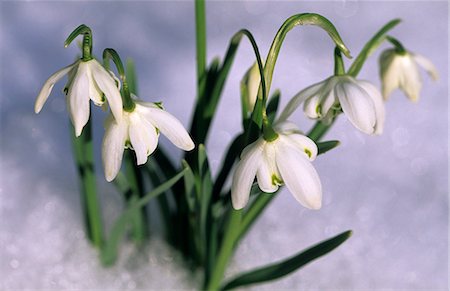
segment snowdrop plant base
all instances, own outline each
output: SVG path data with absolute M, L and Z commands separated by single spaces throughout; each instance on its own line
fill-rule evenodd
M 148 233 L 145 206 L 151 201 L 158 204 L 166 232 L 167 241 L 179 251 L 189 263 L 202 268 L 204 276 L 200 288 L 210 290 L 229 289 L 281 278 L 335 249 L 350 237 L 352 231 L 345 231 L 296 254 L 289 258 L 240 274 L 226 281 L 223 277 L 228 263 L 240 241 L 276 195 L 281 187 L 286 186 L 301 206 L 318 212 L 322 203 L 322 186 L 319 174 L 314 167 L 314 161 L 319 155 L 335 148 L 340 142 L 332 140 L 320 141 L 342 112 L 356 128 L 367 134 L 381 134 L 385 117 L 384 102 L 378 89 L 368 81 L 357 80 L 357 75 L 372 52 L 388 39 L 399 50 L 399 43 L 386 33 L 398 24 L 400 20 L 393 20 L 380 29 L 366 44 L 346 71 L 342 54 L 350 58 L 350 53 L 333 24 L 323 16 L 314 13 L 294 14 L 283 23 L 275 36 L 263 63 L 257 43 L 250 31 L 243 29 L 232 36 L 225 56 L 208 64 L 206 56 L 206 21 L 204 0 L 195 1 L 197 57 L 197 98 L 190 127 L 187 131 L 178 119 L 163 109 L 161 104 L 139 100 L 133 62 L 127 62 L 126 71 L 119 55 L 114 49 L 108 48 L 103 51 L 103 66 L 92 55 L 92 31 L 85 25 L 81 25 L 70 34 L 65 44 L 69 45 L 76 37 L 83 35 L 81 59 L 57 72 L 46 81 L 36 100 L 35 111 L 39 113 L 57 81 L 67 75 L 68 79 L 65 91 L 70 117 L 74 126 L 73 138 L 74 154 L 79 173 L 88 237 L 99 251 L 101 262 L 106 266 L 113 264 L 120 252 L 120 243 L 128 232 L 137 244 L 145 243 Z M 326 80 L 298 91 L 277 119 L 280 91 L 270 91 L 277 58 L 286 35 L 296 26 L 316 25 L 328 34 L 337 48 L 330 55 L 335 61 L 334 74 Z M 242 39 L 248 39 L 254 51 L 256 62 L 241 81 L 242 130 L 230 144 L 216 178 L 211 175 L 205 143 L 228 75 Z M 95 105 L 110 109 L 102 145 L 102 157 L 105 179 L 115 184 L 123 195 L 126 207 L 107 234 L 103 228 L 101 210 L 96 188 L 96 170 L 92 140 L 90 114 L 93 114 L 89 100 Z M 390 57 L 381 64 L 383 86 L 390 90 L 398 85 L 408 93 L 409 87 L 420 88 L 417 78 L 409 78 L 406 85 L 403 71 Z M 301 105 L 308 117 L 318 121 L 306 135 L 301 131 L 302 127 L 287 120 Z M 158 143 L 160 132 L 185 153 L 182 160 L 176 163 Z M 435 74 L 429 63 L 416 59 Z M 118 78 L 110 67 L 111 59 L 115 65 Z M 232 179 L 231 188 L 225 182 Z

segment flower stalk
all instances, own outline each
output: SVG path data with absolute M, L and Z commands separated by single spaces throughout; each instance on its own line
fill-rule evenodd
M 101 212 L 101 208 L 99 204 L 99 200 L 96 189 L 96 183 L 94 161 L 92 142 L 91 123 L 89 120 L 85 127 L 85 129 L 79 137 L 75 137 L 75 134 L 72 135 L 72 142 L 74 155 L 79 175 L 81 190 L 81 199 L 84 213 L 87 236 L 94 246 L 100 249 L 103 243 L 103 226 Z
M 64 43 L 64 47 L 68 47 L 75 38 L 79 35 L 83 35 L 82 56 L 82 60 L 84 61 L 88 61 L 93 59 L 92 54 L 92 45 L 93 41 L 92 36 L 92 32 L 90 28 L 84 24 L 82 24 L 76 28 L 68 37 Z

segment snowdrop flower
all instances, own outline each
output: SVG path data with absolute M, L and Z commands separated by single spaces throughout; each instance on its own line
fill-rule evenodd
M 120 93 L 114 77 L 100 65 L 97 60 L 93 59 L 86 61 L 80 59 L 74 63 L 54 73 L 44 84 L 35 102 L 35 112 L 39 113 L 50 94 L 56 82 L 68 74 L 68 81 L 64 90 L 66 94 L 68 110 L 75 129 L 76 137 L 80 136 L 83 128 L 89 120 L 90 111 L 89 100 L 93 101 L 95 105 L 101 106 L 105 103 L 104 96 L 107 100 L 115 119 L 120 123 L 122 116 L 122 101 Z
M 116 123 L 110 115 L 106 122 L 105 126 L 106 130 L 103 140 L 102 149 L 102 155 L 105 177 L 108 182 L 112 181 L 117 175 L 120 169 L 122 160 L 123 153 L 125 148 L 130 148 L 134 150 L 136 155 L 138 165 L 145 164 L 149 155 L 153 153 L 157 146 L 160 131 L 175 145 L 179 148 L 188 151 L 194 149 L 194 143 L 185 129 L 179 120 L 156 104 L 137 100 L 136 96 L 133 96 L 135 107 L 131 112 L 127 111 L 123 111 L 121 122 L 116 119 Z
M 384 99 L 387 100 L 392 91 L 399 87 L 411 101 L 416 102 L 418 101 L 420 92 L 422 86 L 422 82 L 418 67 L 418 65 L 427 71 L 434 81 L 438 79 L 438 74 L 437 70 L 430 60 L 418 54 L 414 54 L 406 51 L 403 53 L 399 53 L 394 49 L 388 49 L 381 54 L 379 62 L 380 64 L 380 74 L 382 82 L 382 90 Z
M 241 87 L 242 93 L 244 98 L 242 99 L 243 105 L 247 112 L 252 112 L 255 105 L 257 99 L 258 91 L 261 80 L 260 74 L 257 61 L 248 69 L 241 82 Z
M 280 116 L 279 120 L 284 122 L 304 101 L 304 112 L 309 118 L 321 120 L 328 124 L 334 117 L 337 111 L 342 110 L 353 125 L 361 131 L 367 134 L 382 134 L 385 116 L 384 102 L 381 94 L 375 86 L 367 81 L 359 80 L 347 75 L 341 75 L 339 76 L 333 76 L 323 81 L 306 88 L 292 98 Z
M 262 137 L 253 143 L 249 145 L 242 151 L 240 160 L 234 173 L 231 190 L 233 207 L 236 209 L 242 209 L 247 204 L 250 192 L 255 176 L 260 189 L 265 192 L 272 193 L 276 191 L 280 185 L 285 184 L 286 186 L 300 204 L 311 209 L 321 209 L 322 191 L 321 183 L 317 173 L 311 163 L 316 158 L 318 150 L 316 144 L 312 140 L 300 133 L 299 129 L 292 122 L 283 122 L 277 124 L 274 129 L 278 135 L 276 139 L 272 141 L 267 141 Z

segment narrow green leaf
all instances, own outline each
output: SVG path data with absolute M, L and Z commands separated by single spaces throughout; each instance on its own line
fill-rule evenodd
M 188 163 L 184 160 L 182 160 L 182 164 L 183 166 L 186 170 L 186 172 L 184 176 L 184 183 L 186 200 L 190 211 L 192 212 L 195 211 L 195 207 L 198 202 L 196 198 L 195 187 L 195 179 L 194 174 Z
M 211 210 L 212 186 L 213 186 L 208 161 L 206 150 L 204 145 L 200 144 L 198 148 L 198 162 L 197 193 L 201 196 L 199 197 L 200 203 L 200 232 L 202 244 L 202 253 L 205 254 L 205 258 L 208 258 L 207 254 L 209 253 L 210 245 L 210 236 L 211 224 L 213 223 Z M 205 267 L 207 268 L 206 271 L 208 273 L 211 266 L 207 263 Z
M 221 91 L 217 93 L 213 93 L 218 85 L 220 59 L 214 58 L 206 72 L 202 77 L 199 84 L 197 100 L 189 131 L 193 139 L 198 143 L 204 143 L 206 140 L 211 122 L 220 97 Z M 192 161 L 186 158 L 188 162 Z
M 266 111 L 267 111 L 268 121 L 269 119 L 270 124 L 274 124 L 273 123 L 275 119 L 279 104 L 281 93 L 277 88 L 269 100 Z
M 242 133 L 233 140 L 228 149 L 217 176 L 216 180 L 214 184 L 213 193 L 215 202 L 219 198 L 222 191 L 225 183 L 228 177 L 235 162 L 238 158 L 243 148 L 244 136 Z
M 323 154 L 332 149 L 340 145 L 340 142 L 336 140 L 330 140 L 332 141 L 319 142 L 317 143 L 318 151 L 318 155 Z
M 276 197 L 278 191 L 274 193 L 265 193 L 260 190 L 258 185 L 253 185 L 251 192 L 251 195 L 257 195 L 248 207 L 248 210 L 244 214 L 241 223 L 239 227 L 239 237 L 242 238 L 249 230 L 258 217 L 259 217 L 272 200 Z
M 347 231 L 309 248 L 288 259 L 259 268 L 255 270 L 244 273 L 231 280 L 222 287 L 222 290 L 227 290 L 242 286 L 274 280 L 278 279 L 291 273 L 302 267 L 312 261 L 332 251 L 348 239 L 351 235 L 353 231 Z
M 173 186 L 178 180 L 182 178 L 186 171 L 186 168 L 173 177 L 153 190 L 137 201 L 126 209 L 116 221 L 111 230 L 110 235 L 103 247 L 100 254 L 101 258 L 101 262 L 106 266 L 112 265 L 116 261 L 117 257 L 117 249 L 119 244 L 121 240 L 124 236 L 133 214 L 136 210 L 144 206 L 152 199 L 163 193 Z

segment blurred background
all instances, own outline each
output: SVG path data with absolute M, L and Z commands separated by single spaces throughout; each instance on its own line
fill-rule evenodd
M 397 89 L 386 104 L 387 117 L 383 136 L 362 135 L 342 115 L 325 139 L 340 139 L 341 146 L 317 159 L 314 164 L 322 180 L 324 192 L 323 208 L 318 211 L 306 210 L 286 190 L 278 196 L 239 247 L 226 276 L 287 257 L 317 242 L 349 229 L 354 231 L 353 236 L 337 250 L 279 281 L 249 288 L 253 290 L 293 289 L 298 290 L 419 290 L 448 290 L 448 12 L 448 1 L 401 1 L 379 2 L 352 1 L 314 2 L 215 1 L 207 3 L 208 60 L 225 54 L 230 37 L 241 28 L 247 28 L 253 33 L 263 55 L 267 53 L 274 35 L 285 19 L 296 13 L 313 12 L 322 14 L 333 22 L 354 57 L 377 30 L 394 17 L 404 21 L 391 32 L 411 51 L 426 55 L 437 67 L 441 77 L 436 83 L 424 74 L 421 99 L 414 105 Z M 83 230 L 76 172 L 72 158 L 69 122 L 62 90 L 65 81 L 58 82 L 42 112 L 36 116 L 33 111 L 35 98 L 44 82 L 51 74 L 72 62 L 79 51 L 75 44 L 64 50 L 63 43 L 70 32 L 82 22 L 91 27 L 94 34 L 94 54 L 100 56 L 104 48 L 111 47 L 117 50 L 123 59 L 130 57 L 136 61 L 140 98 L 149 101 L 163 101 L 167 110 L 176 116 L 188 127 L 196 93 L 194 5 L 192 1 L 111 1 L 29 2 L 1 1 L 0 6 L 0 93 L 1 143 L 0 188 L 0 289 L 195 289 L 200 279 L 197 271 L 194 276 L 179 262 L 179 256 L 164 244 L 156 215 L 152 221 L 151 239 L 143 250 L 136 251 L 132 244 L 124 244 L 118 265 L 104 270 L 99 264 L 96 253 L 86 241 Z M 333 43 L 321 29 L 309 26 L 294 29 L 286 38 L 275 71 L 272 88 L 282 91 L 282 107 L 298 91 L 329 76 L 333 71 Z M 250 44 L 242 42 L 225 87 L 207 146 L 213 171 L 218 168 L 226 146 L 240 130 L 239 81 L 254 59 Z M 105 179 L 98 159 L 98 182 L 102 195 L 104 219 L 109 227 L 122 208 L 121 197 Z M 379 86 L 378 67 L 379 49 L 367 62 L 359 76 Z M 99 155 L 105 113 L 97 109 L 93 112 L 95 148 Z M 313 124 L 298 112 L 291 118 L 306 132 Z M 181 153 L 162 137 L 160 141 L 176 159 Z

